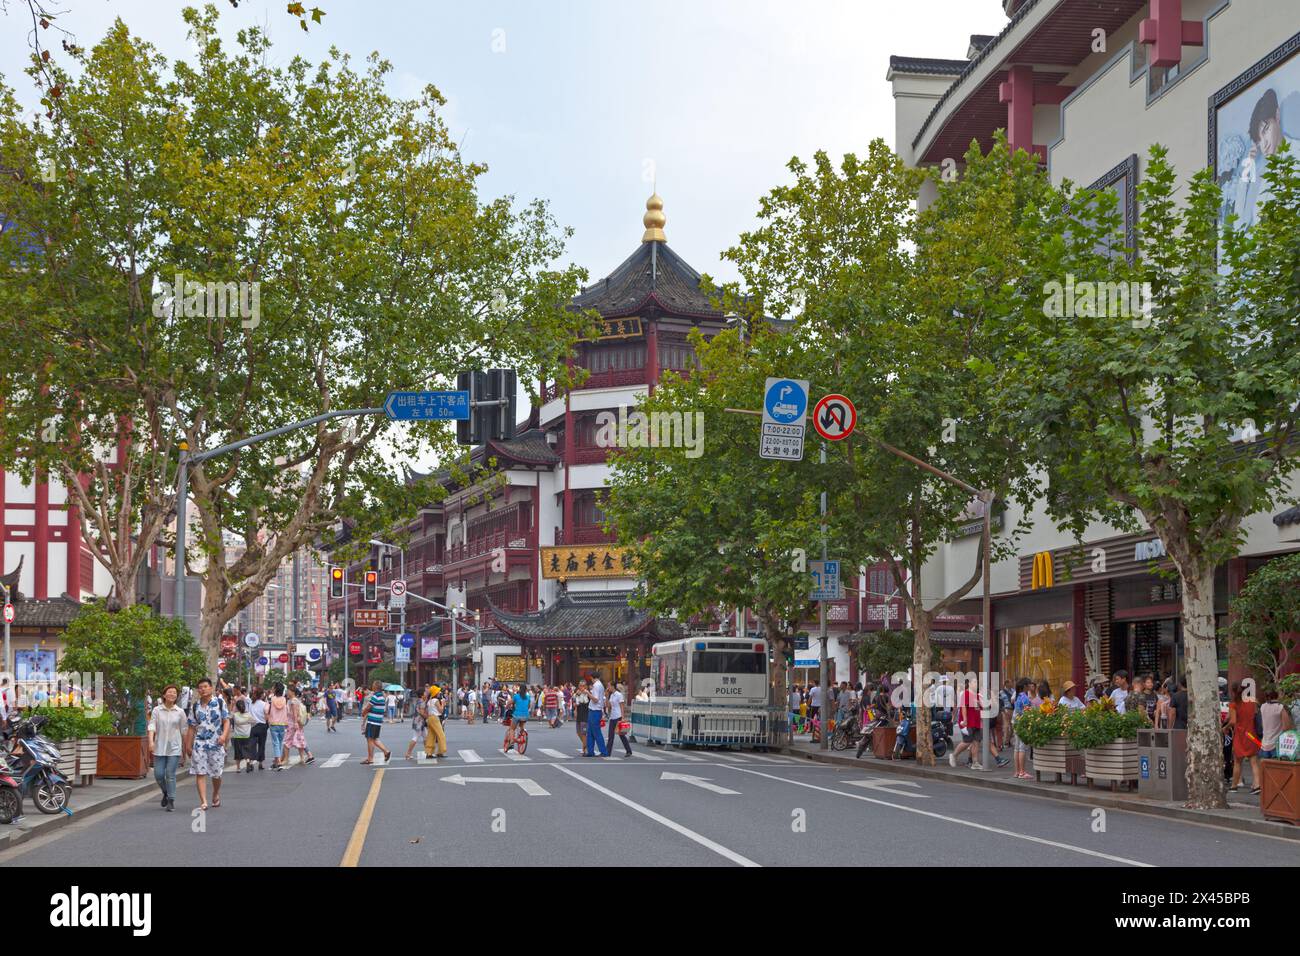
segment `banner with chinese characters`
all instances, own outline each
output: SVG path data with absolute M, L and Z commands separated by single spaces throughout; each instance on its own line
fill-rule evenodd
M 574 545 L 576 546 L 541 547 L 542 574 L 546 578 L 559 579 L 582 578 L 627 577 L 635 575 L 632 553 L 625 548 L 602 545 Z
M 642 335 L 642 326 L 640 317 L 632 317 L 619 319 L 601 319 L 600 324 L 600 329 L 595 339 L 589 339 L 586 341 L 616 339 L 638 337 Z

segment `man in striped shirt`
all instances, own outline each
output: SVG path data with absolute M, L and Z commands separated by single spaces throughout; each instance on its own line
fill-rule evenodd
M 386 697 L 380 681 L 376 680 L 371 684 L 371 692 L 363 707 L 363 732 L 367 743 L 368 757 L 362 764 L 373 764 L 375 748 L 383 752 L 386 763 L 391 757 L 391 753 L 378 739 L 384 723 L 386 711 Z

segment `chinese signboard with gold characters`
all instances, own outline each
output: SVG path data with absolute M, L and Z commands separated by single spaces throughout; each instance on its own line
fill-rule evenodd
M 554 579 L 625 577 L 635 575 L 632 554 L 624 548 L 601 545 L 575 545 L 577 546 L 541 547 L 542 572 L 544 577 Z

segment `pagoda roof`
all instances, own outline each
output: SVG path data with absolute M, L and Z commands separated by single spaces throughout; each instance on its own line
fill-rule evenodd
M 491 605 L 494 623 L 505 634 L 519 641 L 547 642 L 561 640 L 578 642 L 619 640 L 645 635 L 655 638 L 674 636 L 679 628 L 674 622 L 657 618 L 646 611 L 632 607 L 629 603 L 630 591 L 586 593 L 565 593 L 550 606 L 534 612 L 509 612 Z
M 645 241 L 604 279 L 580 292 L 573 300 L 574 308 L 595 310 L 603 316 L 627 316 L 637 314 L 653 303 L 667 313 L 689 317 L 722 319 L 725 313 L 715 308 L 709 296 L 701 288 L 701 275 L 665 243 L 664 241 Z

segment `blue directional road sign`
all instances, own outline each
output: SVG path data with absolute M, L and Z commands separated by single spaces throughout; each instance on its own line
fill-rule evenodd
M 468 420 L 470 416 L 470 393 L 466 390 L 446 390 L 440 391 L 407 392 L 397 391 L 389 393 L 383 407 L 389 420 Z
M 808 562 L 809 571 L 813 579 L 814 584 L 810 597 L 812 601 L 835 601 L 843 599 L 844 594 L 840 579 L 840 562 L 836 560 Z
M 414 635 L 410 633 L 403 633 L 399 639 L 401 647 L 410 648 L 414 645 Z
M 760 443 L 760 458 L 797 461 L 802 459 L 808 402 L 808 381 L 769 377 L 766 381 Z
M 808 382 L 777 378 L 768 378 L 765 391 L 764 406 L 764 421 L 784 425 L 802 424 L 806 414 L 808 399 Z

